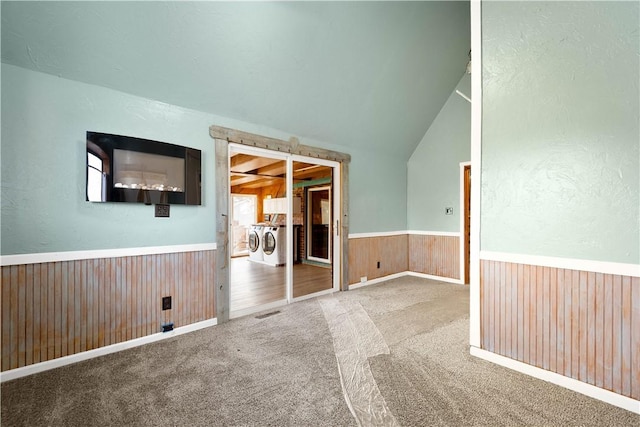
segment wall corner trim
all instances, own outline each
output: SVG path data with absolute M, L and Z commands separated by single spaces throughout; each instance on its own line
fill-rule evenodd
M 150 335 L 102 347 L 47 361 L 14 369 L 0 373 L 0 383 L 53 369 L 86 360 L 155 342 L 201 329 L 217 325 L 217 318 L 214 318 L 179 327 L 170 332 L 160 332 Z
M 397 230 L 399 231 L 376 232 L 351 233 L 348 234 L 348 239 L 368 238 L 381 237 L 393 236 L 406 235 L 408 230 Z
M 438 236 L 459 237 L 461 236 L 461 232 L 435 231 L 431 231 L 411 230 L 407 230 L 407 234 L 412 235 L 423 235 Z
M 190 252 L 212 250 L 216 250 L 216 243 L 200 243 L 194 244 L 130 248 L 104 249 L 77 251 L 52 252 L 8 255 L 4 255 L 0 257 L 0 266 L 5 266 L 54 262 L 71 261 L 91 259 L 114 258 L 129 256 L 136 256 L 162 254 Z
M 409 230 L 396 230 L 398 231 L 374 232 L 352 233 L 351 232 L 348 236 L 349 239 L 367 238 L 379 237 L 383 237 L 405 235 L 421 235 L 440 236 L 461 237 L 461 232 L 435 231 Z
M 600 388 L 584 382 L 549 371 L 512 359 L 484 350 L 474 346 L 470 346 L 470 354 L 474 356 L 496 364 L 536 378 L 568 389 L 624 409 L 640 415 L 640 401 Z
M 640 264 L 631 264 L 591 260 L 577 259 L 543 256 L 486 251 L 480 251 L 480 258 L 481 260 L 513 263 L 558 268 L 599 273 L 629 276 L 634 277 L 640 277 Z

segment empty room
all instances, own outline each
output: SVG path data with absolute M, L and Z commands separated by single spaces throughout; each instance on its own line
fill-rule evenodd
M 421 426 L 640 425 L 640 4 L 636 1 L 308 1 L 231 2 L 211 1 L 1 1 L 0 422 L 4 425 Z

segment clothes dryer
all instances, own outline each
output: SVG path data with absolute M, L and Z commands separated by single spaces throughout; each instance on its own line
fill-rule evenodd
M 263 250 L 262 246 L 264 226 L 260 225 L 252 225 L 250 228 L 248 241 L 249 251 L 249 260 L 256 261 L 263 261 Z
M 264 228 L 263 240 L 263 255 L 265 263 L 275 266 L 285 265 L 286 261 L 286 228 L 282 226 L 268 226 Z

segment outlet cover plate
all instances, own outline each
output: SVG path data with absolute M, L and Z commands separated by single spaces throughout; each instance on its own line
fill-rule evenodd
M 162 298 L 162 310 L 170 310 L 171 308 L 171 300 L 172 300 L 171 296 L 167 296 Z
M 168 204 L 156 204 L 155 207 L 155 217 L 166 217 L 166 218 L 170 217 L 170 205 Z

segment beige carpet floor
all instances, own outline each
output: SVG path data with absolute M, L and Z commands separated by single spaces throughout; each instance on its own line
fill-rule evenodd
M 497 426 L 640 426 L 640 416 L 587 397 L 469 356 L 468 346 L 468 287 L 406 277 L 371 286 L 292 304 L 265 318 L 249 316 L 221 325 L 1 384 L 1 426 L 67 426 L 176 425 L 227 426 L 349 426 L 354 425 L 453 426 L 474 425 Z

